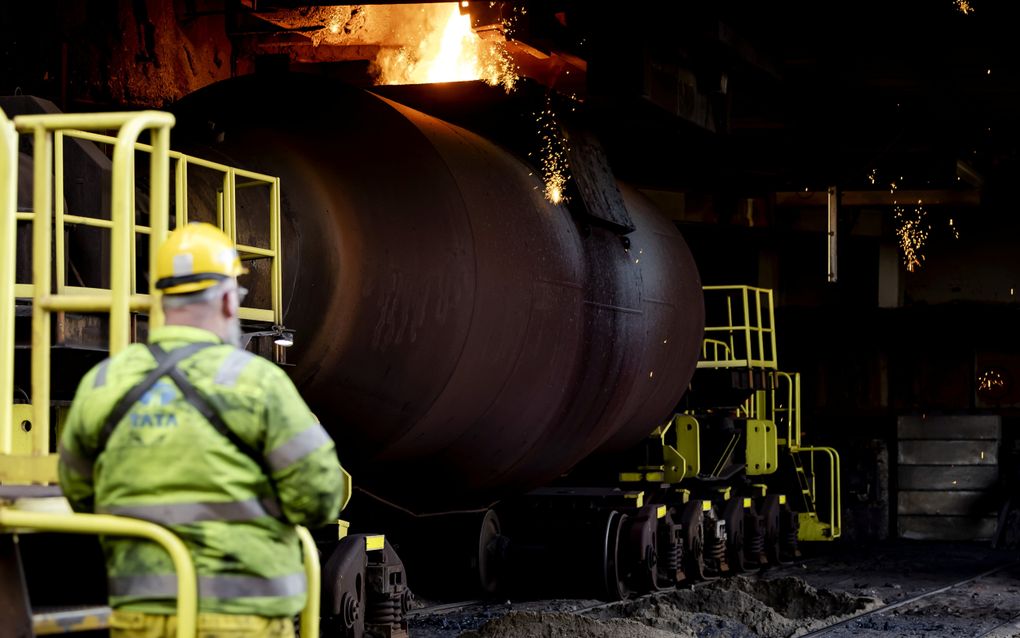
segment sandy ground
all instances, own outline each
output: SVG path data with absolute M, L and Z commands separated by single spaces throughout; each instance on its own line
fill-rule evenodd
M 435 612 L 419 611 L 410 622 L 411 635 L 420 638 L 556 638 L 570 636 L 593 636 L 599 638 L 710 638 L 763 636 L 769 638 L 801 635 L 849 618 L 847 623 L 828 632 L 825 636 L 911 636 L 990 637 L 1020 636 L 1020 565 L 1015 552 L 995 551 L 984 545 L 908 542 L 893 542 L 870 546 L 846 547 L 836 544 L 816 548 L 816 555 L 777 568 L 611 604 L 588 600 L 503 601 Z M 961 586 L 894 609 L 854 618 L 860 614 L 968 579 L 1006 564 L 1004 569 Z

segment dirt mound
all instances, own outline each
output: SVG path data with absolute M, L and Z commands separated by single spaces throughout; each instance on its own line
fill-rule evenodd
M 741 591 L 750 595 L 787 618 L 794 619 L 817 619 L 852 614 L 864 608 L 872 599 L 865 599 L 848 593 L 817 589 L 807 584 L 804 580 L 793 577 L 785 577 L 772 580 L 755 580 L 744 578 L 732 578 L 718 583 L 717 588 Z
M 624 618 L 637 620 L 651 627 L 669 632 L 683 634 L 693 633 L 700 637 L 729 636 L 778 638 L 828 623 L 879 604 L 875 599 L 863 599 L 848 594 L 817 590 L 797 578 L 785 578 L 772 581 L 761 581 L 742 578 L 733 578 L 715 582 L 697 589 L 668 591 L 635 600 L 616 603 L 589 611 L 588 615 L 601 620 Z
M 694 638 L 696 634 L 689 631 L 682 633 L 668 632 L 657 629 L 633 620 L 614 618 L 604 621 L 593 618 L 561 612 L 512 612 L 497 619 L 490 621 L 475 631 L 468 631 L 461 634 L 461 638 L 563 638 L 583 636 L 591 638 L 675 638 L 679 636 L 686 638 Z

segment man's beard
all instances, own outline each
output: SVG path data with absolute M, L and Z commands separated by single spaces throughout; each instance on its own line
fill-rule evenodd
M 241 344 L 242 333 L 241 326 L 239 319 L 234 319 L 227 324 L 227 333 L 224 338 L 224 341 L 229 344 L 239 348 Z

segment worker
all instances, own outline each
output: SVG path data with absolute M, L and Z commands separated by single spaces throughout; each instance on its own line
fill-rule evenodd
M 64 493 L 74 511 L 112 514 L 148 520 L 166 526 L 181 538 L 190 551 L 198 575 L 199 636 L 293 637 L 293 619 L 306 602 L 306 582 L 296 525 L 315 527 L 334 521 L 349 494 L 349 477 L 340 467 L 333 443 L 281 368 L 240 348 L 239 308 L 246 291 L 237 284 L 237 276 L 246 272 L 231 241 L 217 227 L 199 222 L 175 229 L 158 251 L 156 278 L 167 325 L 151 331 L 148 345 L 136 343 L 91 369 L 81 382 L 66 421 L 59 448 L 59 480 Z M 101 540 L 107 561 L 112 638 L 175 636 L 177 582 L 170 556 L 159 546 L 146 540 L 106 537 Z

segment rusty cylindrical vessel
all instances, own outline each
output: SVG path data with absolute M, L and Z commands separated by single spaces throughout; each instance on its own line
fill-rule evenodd
M 204 156 L 282 177 L 286 324 L 297 332 L 290 355 L 292 378 L 338 444 L 339 455 L 360 486 L 416 512 L 480 506 L 555 478 L 597 449 L 618 449 L 636 443 L 669 415 L 689 383 L 697 359 L 704 322 L 699 276 L 689 250 L 675 228 L 635 191 L 623 188 L 625 203 L 637 227 L 627 241 L 597 226 L 581 231 L 566 208 L 545 201 L 540 181 L 524 162 L 476 134 L 367 92 L 308 75 L 230 80 L 201 90 L 179 103 L 174 145 Z M 240 238 L 260 231 L 241 227 Z

